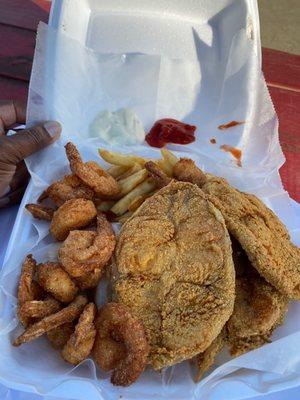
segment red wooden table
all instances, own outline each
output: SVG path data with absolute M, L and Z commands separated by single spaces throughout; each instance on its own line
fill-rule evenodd
M 29 80 L 35 44 L 36 30 L 39 20 L 47 22 L 51 3 L 45 0 L 0 0 L 0 99 L 19 99 L 24 101 L 27 97 Z M 263 48 L 263 69 L 272 99 L 279 118 L 280 142 L 287 161 L 280 171 L 284 186 L 292 198 L 300 202 L 300 79 L 300 56 Z

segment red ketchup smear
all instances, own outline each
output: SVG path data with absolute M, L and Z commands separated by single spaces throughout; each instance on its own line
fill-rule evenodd
M 243 121 L 240 122 L 236 121 L 232 120 L 234 121 L 229 122 L 229 123 L 218 126 L 218 129 L 223 130 L 239 125 L 246 123 Z
M 242 166 L 241 161 L 242 154 L 241 150 L 236 148 L 229 145 L 224 144 L 220 146 L 221 149 L 227 152 L 230 152 L 235 159 L 236 159 L 237 163 L 237 164 L 240 168 Z
M 155 122 L 149 133 L 147 134 L 145 139 L 150 146 L 155 147 L 161 148 L 168 143 L 181 144 L 187 144 L 191 143 L 195 141 L 195 134 L 196 126 L 186 124 L 175 119 L 165 118 L 166 119 L 161 119 Z
M 210 141 L 212 144 L 216 144 L 216 139 L 215 138 L 211 138 Z

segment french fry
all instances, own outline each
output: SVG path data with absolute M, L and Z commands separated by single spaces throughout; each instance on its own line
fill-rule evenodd
M 126 222 L 133 214 L 133 212 L 129 211 L 124 214 L 116 218 L 114 222 L 118 222 L 122 224 Z
M 173 167 L 172 167 L 163 159 L 159 159 L 161 160 L 156 160 L 155 162 L 158 166 L 167 176 L 172 177 L 173 173 Z
M 155 184 L 152 180 L 151 178 L 147 178 L 144 182 L 141 183 L 137 186 L 130 192 L 118 201 L 110 210 L 118 216 L 119 216 L 125 213 L 128 209 L 130 204 L 138 197 L 149 193 L 155 189 Z
M 163 172 L 159 166 L 152 161 L 150 161 L 145 164 L 145 168 L 146 168 L 148 172 L 150 177 L 152 177 L 155 184 L 157 188 L 161 188 L 169 184 L 172 180 L 172 178 L 168 176 Z
M 117 178 L 117 180 L 121 180 L 126 178 L 138 171 L 139 171 L 143 168 L 142 167 L 140 164 L 135 163 L 134 165 Z
M 156 193 L 158 189 L 156 189 L 145 195 L 142 195 L 138 197 L 131 203 L 129 207 L 129 211 L 136 211 L 137 208 L 139 208 L 139 206 L 143 204 L 144 201 L 148 198 L 152 196 Z
M 97 206 L 97 210 L 104 212 L 106 212 L 110 210 L 116 202 L 117 201 L 110 200 L 106 200 L 108 201 L 100 201 L 102 202 L 98 205 Z
M 119 196 L 122 197 L 126 195 L 131 191 L 138 185 L 144 181 L 148 176 L 148 173 L 146 169 L 142 169 L 132 175 L 131 175 L 124 179 L 118 181 L 118 182 L 120 189 Z
M 136 211 L 137 208 L 144 202 L 147 197 L 147 195 L 141 195 L 134 199 L 130 204 L 128 208 L 128 210 L 132 212 Z
M 138 156 L 132 155 L 126 155 L 115 152 L 110 151 L 103 149 L 99 149 L 98 151 L 100 156 L 107 162 L 111 164 L 116 165 L 128 167 L 132 167 L 135 163 L 141 164 L 143 166 L 145 162 L 144 158 Z
M 127 170 L 128 172 L 128 167 L 116 165 L 114 165 L 105 171 L 115 178 L 122 176 L 122 174 L 126 173 Z
M 169 150 L 164 148 L 161 151 L 162 156 L 166 163 L 172 168 L 173 168 L 175 164 L 179 161 L 177 157 L 170 151 Z

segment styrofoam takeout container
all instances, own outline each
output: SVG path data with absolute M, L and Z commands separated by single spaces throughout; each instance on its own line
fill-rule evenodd
M 259 68 L 254 76 L 242 76 L 243 91 L 251 90 L 252 80 L 260 79 L 261 54 L 259 24 L 257 5 L 255 0 L 170 0 L 53 0 L 49 23 L 50 27 L 65 34 L 98 53 L 142 53 L 196 61 L 199 55 L 195 43 L 195 36 L 200 35 L 203 53 L 209 55 L 210 46 L 214 46 L 214 55 L 222 61 L 225 54 L 231 54 L 237 41 L 232 41 L 236 32 L 246 31 L 248 39 L 252 41 L 256 64 Z M 55 352 L 45 360 L 45 368 L 36 372 L 44 380 L 43 384 L 38 385 L 22 363 L 23 357 L 28 352 L 32 352 L 32 357 L 43 357 L 44 341 L 19 349 L 21 357 L 14 360 L 14 369 L 10 368 L 9 349 L 5 354 L 8 366 L 5 373 L 0 359 L 0 381 L 10 387 L 35 393 L 45 393 L 64 398 L 85 399 L 114 399 L 121 395 L 126 399 L 138 398 L 142 399 L 164 399 L 170 396 L 174 399 L 191 398 L 191 392 L 185 390 L 186 369 L 179 370 L 178 381 L 172 377 L 172 373 L 164 377 L 164 385 L 161 390 L 142 380 L 126 390 L 113 388 L 107 383 L 101 388 L 95 384 L 97 376 L 92 362 L 87 362 L 85 370 L 78 368 L 75 373 L 63 375 L 58 385 L 56 375 L 47 373 L 47 364 L 57 368 L 56 374 L 61 373 L 58 356 Z M 221 375 L 221 367 L 214 371 L 210 384 L 205 391 L 197 390 L 193 395 L 195 399 L 200 398 L 230 400 L 255 396 L 262 391 L 279 390 L 299 384 L 300 376 L 295 373 L 279 379 L 274 373 L 265 373 L 262 378 L 253 367 L 247 370 L 242 367 L 243 363 L 237 360 L 230 366 L 233 375 L 218 379 Z M 256 170 L 260 177 L 260 183 L 264 181 L 263 170 L 268 168 L 268 175 L 266 179 L 266 191 L 253 181 L 251 191 L 261 196 L 272 209 L 279 214 L 292 232 L 296 232 L 297 224 L 289 209 L 284 210 L 288 197 L 281 188 L 277 190 L 279 176 L 277 167 L 283 159 L 279 150 L 273 167 L 272 160 L 272 148 L 269 148 L 268 158 L 264 159 L 264 155 L 258 152 L 257 159 L 261 169 Z M 31 219 L 24 211 L 24 205 L 36 198 L 37 189 L 31 181 L 23 198 L 7 250 L 5 262 L 9 263 L 16 249 L 24 255 L 27 249 L 32 247 L 36 238 L 36 229 Z M 11 288 L 0 291 L 0 302 L 3 308 L 0 312 L 0 334 L 6 338 L 12 327 L 17 325 L 17 321 L 10 318 L 15 299 L 7 299 L 7 293 L 11 293 Z M 49 64 L 47 90 L 51 91 L 55 83 L 51 72 L 57 62 L 57 42 L 49 40 L 44 63 Z M 265 118 L 261 123 L 264 129 L 276 129 L 277 119 L 272 113 L 270 126 L 267 112 Z M 232 76 L 241 69 L 241 64 L 230 65 L 228 78 L 232 85 L 236 84 Z M 259 107 L 248 110 L 246 102 L 241 105 L 241 109 L 246 108 L 247 116 L 254 119 Z M 204 142 L 196 142 L 196 146 L 205 154 Z M 256 166 L 252 159 L 250 166 L 248 179 Z M 0 280 L 11 272 L 4 267 Z M 231 88 L 227 86 L 221 89 L 223 94 L 230 93 Z M 210 103 L 210 91 L 206 92 L 206 102 L 212 107 Z M 223 171 L 230 170 L 230 165 L 224 164 Z M 222 164 L 215 171 L 222 175 Z M 49 168 L 55 170 L 55 159 Z M 265 350 L 266 356 L 271 348 L 269 344 Z M 297 309 L 293 305 L 289 314 L 293 313 Z M 90 156 L 89 149 L 80 148 Z M 243 187 L 242 179 L 237 177 L 237 181 Z M 272 137 L 271 143 L 276 145 L 276 138 Z M 245 60 L 247 55 L 241 53 L 241 59 Z M 237 90 L 240 86 L 233 86 L 231 90 Z M 16 285 L 16 281 L 9 283 L 12 287 Z M 206 81 L 202 81 L 200 85 L 205 86 Z M 228 102 L 229 109 L 234 106 Z M 260 370 L 265 371 L 263 364 Z M 168 385 L 173 378 L 174 383 Z M 291 319 L 287 319 L 288 326 Z
M 193 35 L 193 27 L 207 23 L 211 16 L 211 5 L 208 6 L 209 0 L 114 0 L 107 1 L 99 0 L 54 0 L 51 10 L 49 24 L 53 28 L 64 31 L 70 36 L 93 50 L 105 53 L 118 53 L 137 52 L 162 54 L 175 58 L 193 57 L 195 50 Z M 261 61 L 261 49 L 258 8 L 256 0 L 218 0 L 213 7 L 215 11 L 214 18 L 209 21 L 213 30 L 218 30 L 218 34 L 222 35 L 225 27 L 231 24 L 233 33 L 237 28 L 246 26 L 255 43 L 257 51 L 257 56 Z

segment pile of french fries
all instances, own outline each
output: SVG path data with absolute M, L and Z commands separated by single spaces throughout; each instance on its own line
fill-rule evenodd
M 116 200 L 112 200 L 102 201 L 98 206 L 99 211 L 112 213 L 116 216 L 114 221 L 124 223 L 140 206 L 146 199 L 154 194 L 158 189 L 144 166 L 146 162 L 150 160 L 134 155 L 127 155 L 101 149 L 99 149 L 99 154 L 103 160 L 113 165 L 106 170 L 111 175 L 117 180 L 120 187 L 120 192 Z M 161 170 L 165 172 L 167 176 L 173 177 L 173 166 L 177 163 L 178 159 L 173 153 L 166 149 L 161 149 L 162 158 L 157 160 L 151 160 L 156 163 Z

